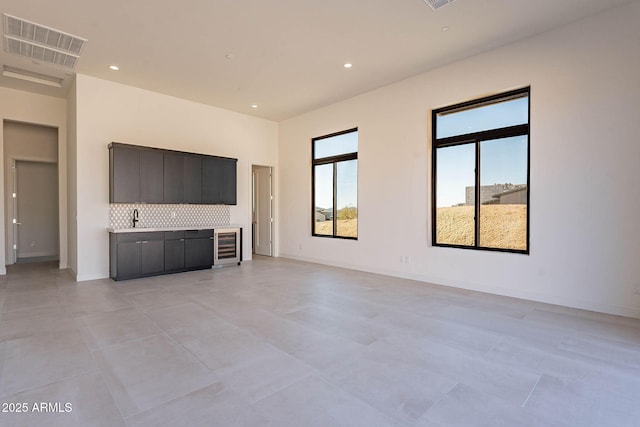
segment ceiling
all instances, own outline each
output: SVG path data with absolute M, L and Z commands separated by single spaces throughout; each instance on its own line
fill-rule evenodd
M 8 14 L 84 38 L 88 40 L 75 70 L 64 70 L 0 51 L 0 64 L 63 78 L 62 88 L 53 88 L 0 75 L 0 85 L 60 97 L 65 97 L 75 72 L 92 76 L 276 121 L 280 121 L 420 73 L 438 66 L 542 32 L 634 0 L 457 0 L 434 11 L 422 0 L 177 0 L 2 0 L 0 12 Z M 119 72 L 108 69 L 111 64 L 120 66 Z M 354 64 L 349 70 L 342 66 L 347 62 Z

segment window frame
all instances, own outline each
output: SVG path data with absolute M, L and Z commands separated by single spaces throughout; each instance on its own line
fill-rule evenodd
M 350 236 L 343 236 L 337 235 L 337 213 L 336 209 L 337 205 L 337 164 L 341 162 L 353 160 L 358 160 L 358 151 L 316 159 L 315 156 L 315 145 L 317 141 L 359 131 L 357 127 L 350 129 L 312 138 L 311 151 L 311 158 L 312 162 L 311 167 L 312 174 L 311 189 L 311 227 L 312 237 L 317 237 L 341 239 L 352 240 L 358 240 L 358 236 L 354 237 Z M 315 174 L 316 166 L 332 164 L 333 168 L 333 219 L 332 234 L 317 234 L 315 230 L 315 208 L 316 178 Z
M 531 93 L 530 86 L 492 95 L 432 110 L 432 177 L 431 211 L 432 228 L 432 246 L 488 251 L 526 254 L 530 254 L 530 168 L 531 134 Z M 526 245 L 525 249 L 516 249 L 480 246 L 480 213 L 481 205 L 480 201 L 481 175 L 480 167 L 481 163 L 480 144 L 485 141 L 507 138 L 518 136 L 527 136 L 527 167 L 526 176 L 527 194 Z M 437 242 L 437 193 L 437 152 L 438 148 L 457 146 L 474 143 L 475 147 L 475 168 L 474 172 L 475 178 L 474 184 L 475 188 L 474 205 L 474 245 L 461 245 Z M 527 96 L 527 123 L 523 124 L 474 132 L 441 138 L 437 138 L 437 119 L 439 114 L 445 113 L 454 113 L 485 106 L 500 102 Z

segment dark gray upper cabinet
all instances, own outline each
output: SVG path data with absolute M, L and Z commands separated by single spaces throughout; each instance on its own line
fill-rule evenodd
M 204 157 L 202 164 L 202 202 L 210 204 L 224 204 L 233 205 L 237 204 L 236 194 L 237 182 L 236 172 L 237 170 L 237 160 L 233 159 L 216 157 Z
M 115 145 L 109 149 L 110 157 L 110 203 L 135 203 L 140 201 L 140 164 L 139 149 L 123 146 Z
M 110 203 L 154 203 L 177 204 L 181 203 L 200 204 L 237 204 L 237 159 L 210 156 L 122 144 L 113 142 L 109 145 L 110 155 Z
M 201 171 L 202 169 L 202 161 L 199 155 L 186 154 L 171 152 L 164 152 L 164 202 L 169 204 L 188 203 L 196 204 L 201 203 L 202 181 Z
M 137 147 L 113 143 L 110 147 L 110 203 L 163 203 L 164 199 L 163 192 L 163 151 L 153 149 L 141 149 Z
M 184 155 L 177 153 L 164 153 L 164 203 L 176 204 L 185 202 L 184 192 L 185 188 L 184 175 Z
M 202 203 L 211 204 L 217 204 L 219 200 L 218 168 L 219 158 L 207 157 L 202 159 Z
M 237 205 L 237 160 L 231 159 L 223 158 L 220 164 L 220 203 L 228 205 Z
M 202 156 L 196 155 L 190 155 L 188 154 L 184 156 L 184 202 L 189 203 L 198 204 L 202 203 Z
M 140 201 L 146 203 L 164 203 L 163 178 L 163 163 L 164 159 L 163 152 L 159 150 L 140 150 Z

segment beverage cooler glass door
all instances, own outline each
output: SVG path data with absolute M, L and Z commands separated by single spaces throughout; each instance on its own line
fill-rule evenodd
M 232 229 L 214 229 L 214 265 L 218 265 L 231 264 L 235 263 L 240 264 L 240 228 L 236 228 Z

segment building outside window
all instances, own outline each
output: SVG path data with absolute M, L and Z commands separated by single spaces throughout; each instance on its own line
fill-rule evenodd
M 357 177 L 358 133 L 356 128 L 312 139 L 312 236 L 352 239 L 357 239 L 358 232 Z
M 530 88 L 522 89 L 433 110 L 432 115 L 433 130 L 432 201 L 433 245 L 477 249 L 529 253 L 529 135 L 530 129 L 529 98 Z

